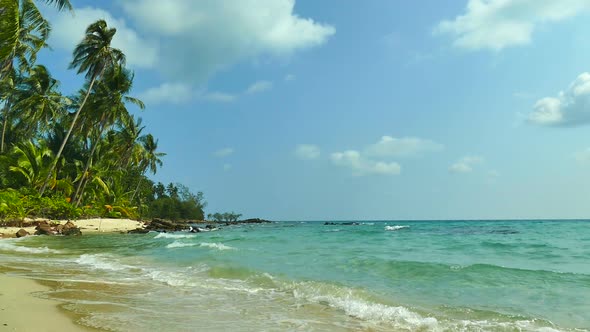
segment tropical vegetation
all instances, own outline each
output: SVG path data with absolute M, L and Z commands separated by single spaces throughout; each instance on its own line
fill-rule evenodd
M 202 193 L 194 194 L 181 184 L 155 184 L 147 175 L 156 173 L 165 155 L 158 148 L 158 141 L 152 134 L 146 133 L 141 119 L 130 110 L 131 104 L 139 111 L 146 107 L 141 100 L 132 96 L 134 73 L 126 67 L 125 54 L 111 45 L 117 31 L 101 19 L 86 28 L 84 37 L 74 50 L 70 68 L 85 78 L 83 86 L 73 95 L 64 95 L 60 90 L 60 82 L 52 76 L 48 68 L 36 62 L 38 53 L 45 48 L 52 27 L 39 10 L 38 3 L 43 2 L 66 11 L 73 10 L 69 0 L 0 0 L 0 220 L 9 219 L 22 220 L 26 217 L 42 217 L 58 219 L 85 217 L 121 217 L 132 218 L 153 217 L 202 220 L 205 204 Z

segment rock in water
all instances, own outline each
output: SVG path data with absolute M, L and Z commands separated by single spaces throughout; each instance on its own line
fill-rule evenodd
M 16 237 L 19 238 L 24 237 L 30 235 L 26 230 L 22 229 L 21 229 L 16 233 Z
M 64 228 L 63 232 L 62 230 L 62 235 L 67 236 L 78 236 L 82 235 L 82 233 L 80 229 L 76 227 L 72 228 Z
M 149 231 L 148 229 L 140 228 L 136 228 L 136 229 L 128 231 L 128 234 L 144 234 L 149 233 Z
M 41 221 L 43 222 L 39 222 L 38 226 L 36 228 L 36 235 L 53 235 L 57 232 L 45 221 Z

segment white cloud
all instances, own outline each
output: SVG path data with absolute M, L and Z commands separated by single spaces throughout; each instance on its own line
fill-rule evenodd
M 295 152 L 295 156 L 300 159 L 305 160 L 311 160 L 319 158 L 321 153 L 319 147 L 315 145 L 307 144 L 301 144 L 296 147 Z
M 355 150 L 349 150 L 342 152 L 336 152 L 331 155 L 331 159 L 334 164 L 338 166 L 350 168 L 353 172 L 353 175 L 359 176 L 368 175 L 397 175 L 401 173 L 401 166 L 395 162 L 391 162 L 373 161 L 362 156 L 361 153 Z
M 227 163 L 223 165 L 223 169 L 224 171 L 228 171 L 231 170 L 232 166 L 231 164 L 227 164 Z
M 456 47 L 472 50 L 483 49 L 490 49 L 498 51 L 507 47 L 528 44 L 531 40 L 533 31 L 540 24 L 564 20 L 590 8 L 590 0 L 563 0 L 559 1 L 541 0 L 469 0 L 464 14 L 457 17 L 453 20 L 446 20 L 439 23 L 435 29 L 434 33 L 449 34 L 455 38 L 454 43 Z
M 149 105 L 153 105 L 167 102 L 174 104 L 181 104 L 189 102 L 195 96 L 190 86 L 182 83 L 164 83 L 159 86 L 151 88 L 139 94 L 140 99 Z
M 404 157 L 418 155 L 425 152 L 435 151 L 439 151 L 443 149 L 442 145 L 432 141 L 413 137 L 396 138 L 389 136 L 383 136 L 379 142 L 369 146 L 366 150 L 366 154 L 373 157 Z
M 378 142 L 367 146 L 361 150 L 349 150 L 342 152 L 331 153 L 331 159 L 334 164 L 338 166 L 347 167 L 353 170 L 353 175 L 368 175 L 372 174 L 393 175 L 401 174 L 401 165 L 392 159 L 405 157 L 418 156 L 427 152 L 441 151 L 444 147 L 442 145 L 430 140 L 413 137 L 396 138 L 389 136 L 382 136 Z
M 234 150 L 235 149 L 227 147 L 229 148 L 224 148 L 216 151 L 214 152 L 214 156 L 220 158 L 228 157 L 234 153 Z
M 203 92 L 198 95 L 198 98 L 204 100 L 214 102 L 220 102 L 227 103 L 235 101 L 237 98 L 237 96 L 232 94 L 221 92 Z
M 143 68 L 154 68 L 158 61 L 158 48 L 157 43 L 144 39 L 133 29 L 129 27 L 123 19 L 118 19 L 114 17 L 108 12 L 102 9 L 90 7 L 77 8 L 74 15 L 61 13 L 56 15 L 51 14 L 52 31 L 49 43 L 53 47 L 65 50 L 70 53 L 83 38 L 87 26 L 99 19 L 104 19 L 110 27 L 115 27 L 117 30 L 112 42 L 113 47 L 121 49 L 126 55 L 128 65 Z
M 142 31 L 161 42 L 158 67 L 168 78 L 185 82 L 201 83 L 214 73 L 238 62 L 263 56 L 288 56 L 297 51 L 321 45 L 336 32 L 334 27 L 316 22 L 309 18 L 301 17 L 294 13 L 295 0 L 228 0 L 206 1 L 182 0 L 119 0 L 119 3 Z
M 195 91 L 190 85 L 182 83 L 167 83 L 169 82 L 161 84 L 160 86 L 149 88 L 138 95 L 140 99 L 149 105 L 153 105 L 166 103 L 173 104 L 185 104 L 195 100 L 200 100 L 212 102 L 221 102 L 226 103 L 235 101 L 239 96 L 222 92 L 209 91 L 205 90 L 199 91 Z
M 483 158 L 479 156 L 467 156 L 462 158 L 452 165 L 450 166 L 449 171 L 453 172 L 454 173 L 467 173 L 472 172 L 475 165 L 483 163 Z
M 561 92 L 555 97 L 548 97 L 538 100 L 534 106 L 534 111 L 529 114 L 528 121 L 537 125 L 554 126 L 572 126 L 590 123 L 590 73 L 586 72 L 579 75 L 575 81 L 571 83 L 569 87 L 565 92 Z
M 262 92 L 271 89 L 273 85 L 273 83 L 269 81 L 257 81 L 248 87 L 245 92 L 246 94 L 250 94 Z

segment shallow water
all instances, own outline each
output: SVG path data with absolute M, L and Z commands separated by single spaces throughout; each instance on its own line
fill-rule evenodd
M 216 331 L 286 331 L 551 331 L 590 330 L 590 221 L 483 221 L 371 222 L 353 226 L 323 224 L 318 222 L 284 222 L 265 225 L 247 225 L 227 227 L 218 232 L 132 235 L 86 235 L 78 238 L 38 237 L 0 241 L 0 267 L 11 268 L 11 273 L 33 278 L 56 281 L 56 289 L 45 295 L 67 302 L 66 308 L 83 316 L 82 324 L 114 331 L 170 330 L 177 331 L 211 330 Z

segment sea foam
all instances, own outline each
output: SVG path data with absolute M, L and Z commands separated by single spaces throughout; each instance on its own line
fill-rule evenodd
M 408 228 L 411 226 L 394 225 L 396 226 L 385 226 L 385 230 L 388 231 L 395 231 Z
M 197 235 L 190 233 L 186 234 L 170 233 L 159 233 L 153 238 L 156 239 L 162 239 L 160 238 L 167 239 L 178 239 L 189 238 L 193 238 Z
M 205 247 L 220 250 L 236 250 L 236 248 L 222 244 L 223 243 L 210 243 L 204 242 L 199 244 L 200 247 Z
M 114 261 L 114 259 L 104 255 L 83 254 L 74 262 L 79 263 L 77 264 L 88 266 L 94 269 L 97 269 L 113 271 L 119 271 L 128 269 L 132 269 L 133 267 L 122 264 Z
M 379 303 L 371 302 L 364 299 L 351 289 L 330 285 L 324 285 L 312 282 L 294 283 L 286 288 L 291 290 L 294 296 L 299 299 L 316 303 L 324 304 L 330 307 L 344 311 L 348 315 L 356 318 L 375 323 L 385 323 L 393 326 L 398 329 L 417 330 L 438 330 L 439 324 L 438 320 L 433 317 L 424 317 L 402 306 L 391 306 Z
M 39 254 L 56 253 L 60 253 L 60 251 L 52 249 L 45 247 L 32 247 L 18 246 L 13 243 L 17 241 L 3 240 L 0 243 L 0 251 L 9 251 L 23 253 Z
M 193 247 L 199 246 L 197 247 L 200 247 L 221 250 L 235 250 L 236 248 L 220 243 L 209 243 L 205 242 L 201 243 L 190 243 L 179 241 L 175 241 L 165 246 L 170 249 L 176 248 Z

